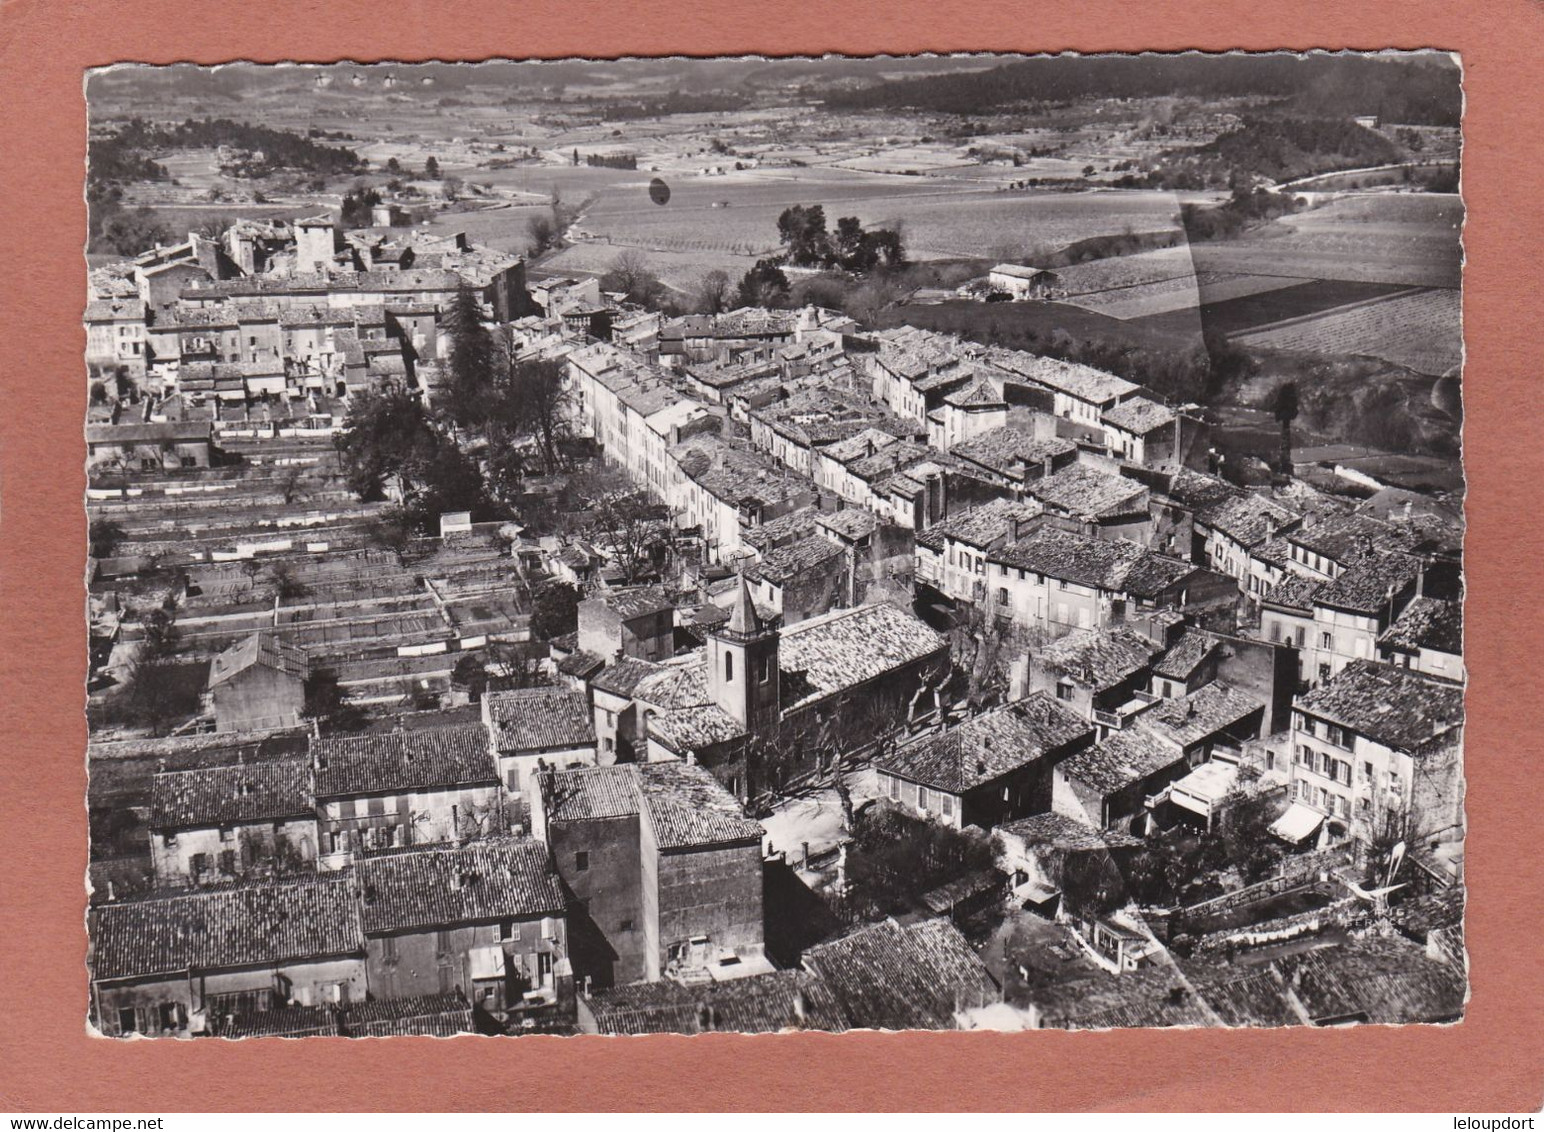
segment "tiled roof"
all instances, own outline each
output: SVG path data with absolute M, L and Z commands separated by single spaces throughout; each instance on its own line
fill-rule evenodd
M 671 980 L 635 984 L 598 992 L 583 999 L 601 1034 L 693 1034 L 712 1031 L 736 1033 L 771 1033 L 786 1030 L 842 1031 L 847 1028 L 846 1018 L 830 989 L 822 979 L 805 971 L 785 970 L 689 987 Z
M 1221 646 L 1215 638 L 1196 630 L 1188 630 L 1153 666 L 1153 675 L 1185 681 L 1209 657 Z
M 1176 418 L 1172 410 L 1151 400 L 1141 397 L 1134 397 L 1102 412 L 1102 419 L 1104 423 L 1142 437 L 1160 427 L 1172 426 Z
M 1262 712 L 1264 705 L 1253 697 L 1219 682 L 1212 682 L 1183 697 L 1161 700 L 1140 715 L 1138 725 L 1186 748 L 1240 724 L 1253 713 Z
M 1342 671 L 1297 699 L 1296 704 L 1301 710 L 1342 725 L 1384 745 L 1410 752 L 1461 723 L 1464 717 L 1464 693 L 1461 687 L 1401 667 L 1364 660 L 1350 662 Z
M 1421 569 L 1416 560 L 1399 553 L 1376 554 L 1364 557 L 1345 568 L 1337 577 L 1319 590 L 1314 601 L 1318 605 L 1370 615 L 1388 613 L 1392 599 L 1415 584 Z
M 85 430 L 87 442 L 91 444 L 116 444 L 200 442 L 210 441 L 210 426 L 208 422 L 176 421 L 161 422 L 138 422 L 118 424 L 98 424 L 88 425 Z
M 1036 503 L 997 499 L 951 516 L 918 534 L 918 540 L 942 548 L 947 540 L 952 539 L 979 549 L 989 549 L 1001 544 L 1005 540 L 1012 540 L 1019 524 L 1031 521 L 1041 513 L 1041 507 Z
M 1127 540 L 1098 539 L 1051 527 L 1041 527 L 1017 542 L 990 554 L 991 561 L 1110 592 L 1126 592 L 1139 597 L 1153 597 L 1195 571 L 1191 564 L 1160 555 Z
M 674 604 L 660 586 L 648 586 L 626 589 L 600 591 L 588 600 L 599 601 L 625 621 L 673 609 Z
M 1045 459 L 1063 456 L 1077 449 L 1074 441 L 1061 437 L 1039 438 L 1013 426 L 1003 426 L 979 434 L 953 447 L 954 454 L 1015 481 L 1022 481 L 1027 465 L 1040 465 Z
M 1089 786 L 1103 795 L 1108 795 L 1140 781 L 1184 759 L 1183 753 L 1174 747 L 1141 730 L 1115 731 L 1098 744 L 1073 756 L 1058 765 L 1058 772 Z
M 85 313 L 85 321 L 144 320 L 147 304 L 137 299 L 115 299 L 95 300 L 88 302 Z
M 562 914 L 565 903 L 546 845 L 530 837 L 471 841 L 458 847 L 442 845 L 366 858 L 355 865 L 361 904 L 361 924 L 367 934 L 424 930 L 464 924 Z
M 1380 647 L 1412 652 L 1424 648 L 1455 655 L 1462 654 L 1462 607 L 1459 602 L 1445 601 L 1422 596 L 1414 598 L 1379 640 Z
M 221 684 L 254 666 L 265 667 L 303 680 L 308 672 L 307 656 L 303 649 L 286 642 L 274 634 L 259 632 L 247 637 L 215 657 L 211 665 L 209 683 L 211 687 Z
M 311 744 L 317 798 L 421 789 L 432 789 L 498 782 L 499 777 L 486 728 L 478 723 L 416 731 L 314 739 Z
M 1172 476 L 1164 493 L 1166 497 L 1181 506 L 1194 510 L 1205 507 L 1222 499 L 1239 495 L 1242 491 L 1222 478 L 1189 469 L 1181 469 Z
M 365 945 L 356 901 L 349 879 L 329 877 L 273 884 L 250 885 L 128 902 L 100 904 L 92 908 L 91 969 L 96 979 L 117 979 L 280 963 L 362 953 Z
M 1322 1023 L 1351 1018 L 1363 1019 L 1375 1025 L 1456 1020 L 1463 1012 L 1466 987 L 1463 973 L 1444 963 L 1427 958 L 1423 946 L 1395 937 L 1349 941 L 1337 947 L 1321 948 L 1277 963 L 1290 972 L 1294 994 L 1312 1020 Z
M 746 728 L 737 720 L 714 704 L 699 704 L 653 714 L 649 719 L 648 732 L 650 736 L 658 739 L 674 752 L 698 751 L 739 738 L 746 733 Z
M 824 978 L 853 1028 L 897 1030 L 954 1028 L 957 1013 L 1002 1000 L 1002 993 L 983 963 L 950 920 L 931 919 L 903 927 L 889 918 L 843 938 L 809 948 L 804 954 L 804 968 Z
M 232 825 L 280 820 L 293 817 L 314 816 L 309 765 L 303 761 L 286 760 L 161 772 L 155 775 L 152 784 L 151 826 L 158 829 Z
M 272 1010 L 247 1012 L 233 1017 L 229 1025 L 219 1029 L 218 1036 L 226 1038 L 334 1036 L 338 1034 L 338 1018 L 334 1011 L 326 1007 L 304 1006 L 290 1006 Z
M 661 670 L 658 664 L 647 660 L 624 656 L 603 669 L 590 679 L 591 686 L 597 690 L 629 698 L 633 696 L 638 685 L 644 678 Z
M 1310 613 L 1318 594 L 1327 584 L 1323 580 L 1288 574 L 1278 583 L 1268 588 L 1262 596 L 1262 601 L 1267 604 L 1276 605 Z
M 834 559 L 845 556 L 843 548 L 826 538 L 815 536 L 769 550 L 759 561 L 749 564 L 745 570 L 745 576 L 752 581 L 766 580 L 776 585 L 784 585 L 807 571 L 816 569 Z
M 1073 851 L 1139 847 L 1143 843 L 1141 839 L 1117 830 L 1100 830 L 1067 816 L 1053 812 L 1044 812 L 998 826 L 1000 832 L 1018 838 L 1028 846 L 1046 845 L 1060 850 Z
M 1034 657 L 1034 663 L 1044 669 L 1062 674 L 1084 685 L 1098 689 L 1113 687 L 1146 669 L 1160 648 L 1148 639 L 1125 629 L 1087 629 L 1073 631 L 1041 649 Z
M 1005 404 L 1003 398 L 988 380 L 978 377 L 973 383 L 961 389 L 946 394 L 944 400 L 947 404 L 959 408 L 984 408 L 999 407 Z
M 815 526 L 828 528 L 846 539 L 855 541 L 873 532 L 879 525 L 879 520 L 873 513 L 861 508 L 846 508 L 833 513 L 823 513 L 814 515 L 813 522 Z
M 593 653 L 583 650 L 578 650 L 556 662 L 556 668 L 559 673 L 584 679 L 588 677 L 603 667 L 605 663 L 604 659 Z
M 951 729 L 914 741 L 875 758 L 875 768 L 959 796 L 1092 735 L 1093 728 L 1087 721 L 1064 708 L 1041 691 L 1026 698 L 976 716 Z
M 746 816 L 735 798 L 703 767 L 676 762 L 634 764 L 639 785 L 658 847 L 664 850 L 754 841 L 759 843 L 763 835 L 762 825 Z
M 584 693 L 553 687 L 523 689 L 485 694 L 485 699 L 499 754 L 508 754 L 593 745 L 596 740 L 591 709 Z
M 918 619 L 884 602 L 831 612 L 808 620 L 781 631 L 778 663 L 783 672 L 801 672 L 815 691 L 811 698 L 821 697 L 865 682 L 947 648 L 946 640 Z
M 602 767 L 582 767 L 550 772 L 540 779 L 548 822 L 600 820 L 635 816 L 641 812 L 641 802 L 636 783 L 636 770 L 633 763 Z
M 1246 493 L 1223 498 L 1198 509 L 1195 515 L 1196 523 L 1223 533 L 1244 547 L 1254 547 L 1272 537 L 1274 531 L 1287 527 L 1298 520 L 1298 514 L 1260 494 Z
M 1365 515 L 1348 513 L 1319 515 L 1289 534 L 1290 541 L 1341 564 L 1346 564 L 1363 556 L 1370 550 L 1394 550 L 1406 548 L 1412 540 L 1409 532 Z
M 706 769 L 677 761 L 551 771 L 541 781 L 548 822 L 599 820 L 646 814 L 659 849 L 666 850 L 761 841 L 763 834 L 760 824 L 747 818 L 734 797 Z
M 459 995 L 451 993 L 389 1000 L 371 1000 L 350 1006 L 345 1016 L 344 1023 L 349 1035 L 355 1037 L 416 1036 L 448 1037 L 473 1031 L 472 1007 Z
M 1140 387 L 1122 378 L 1084 365 L 1018 352 L 993 356 L 993 361 L 1019 374 L 1030 381 L 1094 404 L 1100 404 L 1136 393 Z
M 704 669 L 704 657 L 701 649 L 656 665 L 658 670 L 638 680 L 634 687 L 634 698 L 665 711 L 702 705 L 710 702 Z

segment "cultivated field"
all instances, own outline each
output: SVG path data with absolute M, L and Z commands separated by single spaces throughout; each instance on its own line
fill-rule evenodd
M 1235 341 L 1246 346 L 1313 353 L 1374 356 L 1421 373 L 1439 376 L 1455 369 L 1463 361 L 1460 319 L 1461 296 L 1457 290 L 1429 290 L 1374 301 L 1238 336 Z

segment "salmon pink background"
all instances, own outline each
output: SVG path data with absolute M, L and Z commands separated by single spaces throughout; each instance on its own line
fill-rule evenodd
M 1540 963 L 1541 657 L 1537 609 L 1544 458 L 1538 399 L 1544 214 L 1538 189 L 1544 121 L 1544 6 L 1524 0 L 1223 3 L 1182 2 L 1017 4 L 943 0 L 892 3 L 662 2 L 461 3 L 0 0 L 0 636 L 0 1109 L 74 1111 L 656 1109 L 1093 1109 L 1538 1111 L 1544 1086 L 1544 963 Z M 708 1037 L 121 1042 L 87 1038 L 83 871 L 86 864 L 83 408 L 85 68 L 114 62 L 387 60 L 741 53 L 1246 49 L 1436 47 L 1462 52 L 1466 76 L 1466 452 L 1469 478 L 1469 913 L 1473 995 L 1467 1020 L 1459 1026 L 1346 1030 Z

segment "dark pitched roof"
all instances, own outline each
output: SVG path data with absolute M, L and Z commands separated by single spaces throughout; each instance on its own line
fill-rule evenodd
M 265 667 L 303 680 L 308 672 L 307 654 L 300 647 L 286 642 L 273 633 L 259 632 L 252 634 L 215 657 L 210 667 L 209 686 L 214 687 L 255 666 Z
M 1010 822 L 998 827 L 999 832 L 1016 837 L 1029 846 L 1043 845 L 1062 850 L 1075 851 L 1139 847 L 1143 843 L 1141 839 L 1115 829 L 1101 830 L 1070 817 L 1054 812 L 1044 812 Z
M 552 687 L 523 689 L 486 694 L 485 699 L 499 754 L 509 754 L 593 745 L 596 740 L 591 709 L 584 693 Z
M 802 672 L 811 690 L 810 700 L 861 684 L 947 648 L 946 640 L 916 617 L 889 604 L 880 602 L 832 612 L 806 620 L 781 631 L 779 661 L 782 672 Z M 785 709 L 795 705 L 784 702 Z
M 620 696 L 631 698 L 640 680 L 660 670 L 659 666 L 653 662 L 643 659 L 624 656 L 606 667 L 590 679 L 591 686 L 597 690 Z
M 474 841 L 458 847 L 441 845 L 367 858 L 356 863 L 363 930 L 369 934 L 422 930 L 454 925 L 562 914 L 565 904 L 546 845 L 530 837 Z
M 1059 579 L 1112 592 L 1127 592 L 1140 597 L 1154 596 L 1194 572 L 1195 567 L 1177 559 L 1166 558 L 1127 540 L 1098 539 L 1051 527 L 1040 527 L 1023 539 L 990 554 L 992 561 Z
M 1209 657 L 1220 647 L 1219 641 L 1197 630 L 1188 630 L 1164 655 L 1153 667 L 1153 674 L 1172 679 L 1185 680 Z
M 229 1024 L 218 1031 L 218 1036 L 226 1038 L 335 1036 L 339 1033 L 337 1016 L 334 1011 L 325 1007 L 307 1006 L 290 1006 L 266 1011 L 254 1011 L 236 1015 Z
M 1278 583 L 1270 587 L 1262 596 L 1262 601 L 1267 604 L 1280 606 L 1307 613 L 1311 612 L 1319 592 L 1328 584 L 1321 579 L 1308 578 L 1293 574 L 1288 574 Z
M 644 804 L 659 848 L 665 850 L 754 841 L 759 843 L 764 832 L 760 824 L 745 815 L 737 800 L 706 770 L 699 766 L 673 762 L 636 764 L 636 770 Z
M 1091 519 L 1112 515 L 1124 515 L 1145 511 L 1146 486 L 1118 475 L 1111 475 L 1080 464 L 1075 464 L 1062 470 L 1028 483 L 1024 490 L 1048 508 Z
M 636 816 L 641 812 L 641 801 L 636 785 L 634 764 L 626 764 L 602 767 L 581 767 L 547 773 L 540 779 L 548 822 L 600 820 Z
M 748 565 L 743 573 L 748 579 L 757 581 L 764 580 L 776 585 L 783 585 L 807 571 L 815 569 L 844 555 L 843 548 L 829 539 L 817 535 L 777 547 L 765 553 L 761 559 Z
M 1253 547 L 1273 537 L 1273 532 L 1296 522 L 1299 517 L 1295 512 L 1256 492 L 1222 497 L 1196 511 L 1195 522 L 1223 533 L 1245 547 Z
M 1076 450 L 1076 442 L 1060 437 L 1039 438 L 1014 426 L 1005 425 L 979 434 L 954 446 L 951 450 L 954 454 L 1015 481 L 1021 481 L 1028 465 L 1040 465 L 1047 458 L 1063 456 Z
M 625 986 L 599 992 L 583 999 L 601 1034 L 693 1034 L 705 1032 L 764 1033 L 803 1029 L 836 1032 L 847 1029 L 846 1017 L 824 980 L 804 970 L 782 970 L 728 981 L 688 986 L 669 980 Z
M 1041 691 L 1026 698 L 976 716 L 947 731 L 937 733 L 879 755 L 873 762 L 877 769 L 953 794 L 960 794 L 990 782 L 1092 734 L 1092 724 L 1064 708 Z
M 1237 726 L 1254 713 L 1263 711 L 1264 704 L 1252 697 L 1218 681 L 1205 685 L 1185 697 L 1161 700 L 1140 715 L 1138 725 L 1187 748 L 1201 741 Z
M 931 919 L 903 927 L 889 918 L 843 938 L 809 948 L 804 954 L 804 967 L 826 980 L 852 1027 L 891 1030 L 955 1028 L 957 1013 L 1003 1000 L 1001 991 L 976 953 L 948 919 Z
M 138 901 L 95 905 L 92 911 L 91 968 L 95 979 L 117 979 L 286 962 L 362 953 L 365 945 L 355 896 L 348 878 L 331 877 L 203 891 Z
M 182 828 L 200 826 L 218 826 L 271 821 L 292 817 L 315 816 L 308 762 L 287 760 L 159 772 L 152 781 L 151 827 L 156 828 Z
M 587 678 L 605 666 L 605 660 L 599 656 L 586 650 L 577 650 L 557 661 L 555 667 L 560 674 L 577 677 L 581 679 Z
M 673 609 L 674 604 L 661 587 L 648 586 L 618 590 L 604 590 L 596 594 L 590 599 L 603 603 L 625 621 Z
M 1349 563 L 1365 555 L 1370 550 L 1394 550 L 1407 548 L 1412 540 L 1410 532 L 1368 516 L 1354 513 L 1332 513 L 1317 516 L 1288 534 L 1290 541 L 1341 564 Z
M 1110 795 L 1185 759 L 1183 752 L 1142 730 L 1124 730 L 1111 733 L 1106 739 L 1059 764 L 1057 772 L 1087 785 L 1103 795 Z
M 1419 563 L 1404 555 L 1395 553 L 1366 556 L 1347 567 L 1341 574 L 1318 591 L 1314 603 L 1331 608 L 1371 615 L 1387 612 L 1392 599 L 1414 585 L 1420 571 Z
M 1461 724 L 1464 717 L 1464 693 L 1461 687 L 1396 666 L 1359 659 L 1297 700 L 1297 708 L 1349 728 L 1377 742 L 1411 753 L 1433 738 Z
M 1059 673 L 1087 686 L 1098 688 L 1113 687 L 1146 669 L 1160 648 L 1148 639 L 1126 629 L 1087 629 L 1074 631 L 1044 647 L 1035 655 L 1034 662 L 1043 669 Z
M 1037 503 L 998 499 L 953 515 L 917 534 L 916 542 L 937 550 L 943 549 L 947 540 L 952 539 L 980 549 L 989 549 L 1013 538 L 1020 523 L 1027 523 L 1043 512 Z
M 1462 655 L 1462 634 L 1463 612 L 1460 602 L 1446 601 L 1421 596 L 1414 598 L 1379 640 L 1380 647 L 1410 652 L 1425 648 L 1454 655 Z
M 313 739 L 311 745 L 316 793 L 319 798 L 358 794 L 382 793 L 413 789 L 429 789 L 498 782 L 499 778 L 487 731 L 480 723 L 415 731 Z
M 1450 1021 L 1463 1014 L 1466 985 L 1464 973 L 1448 964 L 1427 958 L 1424 947 L 1395 936 L 1384 939 L 1366 939 L 1308 952 L 1295 960 L 1277 961 L 1289 975 L 1294 994 L 1310 1018 L 1320 1023 L 1354 1018 L 1376 1024 Z
M 449 1037 L 474 1030 L 471 1005 L 459 995 L 450 993 L 399 999 L 366 1001 L 349 1007 L 344 1020 L 346 1031 L 353 1037 L 417 1036 Z
M 1176 418 L 1174 412 L 1165 406 L 1145 398 L 1138 396 L 1105 410 L 1101 417 L 1105 424 L 1142 436 L 1162 427 L 1171 426 Z

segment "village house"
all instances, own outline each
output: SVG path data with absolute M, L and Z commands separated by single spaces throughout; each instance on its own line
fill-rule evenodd
M 841 545 L 823 537 L 813 536 L 771 550 L 745 566 L 743 573 L 759 604 L 773 612 L 786 625 L 791 625 L 847 604 L 846 597 L 850 590 L 848 557 Z
M 1148 827 L 1147 797 L 1157 794 L 1168 783 L 1184 776 L 1191 769 L 1182 750 L 1142 728 L 1113 731 L 1093 746 L 1058 764 L 1053 773 L 1052 810 L 1056 813 L 1097 828 L 1114 827 L 1141 836 Z
M 1229 579 L 1127 541 L 1094 538 L 1043 525 L 1015 542 L 988 553 L 987 598 L 991 615 L 1024 630 L 1038 629 L 1055 638 L 1076 629 L 1117 625 L 1144 612 L 1169 608 L 1185 610 L 1197 616 L 1231 614 L 1238 591 Z
M 91 378 L 105 380 L 115 378 L 121 371 L 134 381 L 144 379 L 147 367 L 146 306 L 142 300 L 123 298 L 93 300 L 88 302 L 84 317 L 87 339 L 85 359 Z
M 880 753 L 874 760 L 880 795 L 933 820 L 959 829 L 971 824 L 986 829 L 1024 815 L 1049 808 L 1051 797 L 1051 772 L 1056 763 L 1094 742 L 1094 727 L 1041 691 L 970 718 L 958 725 Z
M 561 768 L 595 764 L 599 752 L 590 702 L 584 693 L 560 687 L 540 687 L 483 694 L 480 713 L 497 761 L 500 780 L 506 793 L 511 823 L 524 824 L 529 806 L 528 792 L 540 765 Z
M 366 938 L 368 978 L 372 996 L 389 999 L 459 992 L 490 1013 L 501 1014 L 521 1006 L 556 1002 L 558 977 L 566 974 L 566 904 L 546 845 L 534 839 L 503 837 L 403 851 L 364 859 L 355 867 L 361 926 Z
M 1461 749 L 1464 703 L 1462 686 L 1401 667 L 1360 659 L 1297 700 L 1292 735 L 1292 806 L 1276 826 L 1278 834 L 1296 842 L 1307 839 L 1324 823 L 1366 845 L 1390 835 L 1421 845 L 1451 841 L 1462 837 L 1462 786 Z
M 1287 643 L 1273 642 L 1197 628 L 1186 628 L 1152 667 L 1151 694 L 1165 698 L 1184 697 L 1217 680 L 1223 681 L 1254 699 L 1265 708 L 1261 723 L 1261 734 L 1273 734 L 1289 726 L 1292 700 L 1298 689 L 1299 665 L 1297 650 Z
M 1041 512 L 1040 504 L 1033 502 L 1017 502 L 1005 499 L 992 501 L 948 517 L 915 536 L 916 577 L 955 603 L 980 604 L 987 600 L 986 581 L 988 555 L 1026 535 Z
M 674 604 L 660 587 L 641 587 L 626 589 L 603 589 L 578 604 L 578 648 L 608 660 L 625 656 L 649 660 L 664 660 L 674 654 Z
M 234 1022 L 291 1006 L 343 1005 L 364 999 L 367 987 L 365 944 L 358 905 L 349 878 L 310 878 L 267 884 L 251 884 L 96 905 L 89 912 L 92 1022 L 108 1037 L 136 1034 L 189 1036 L 222 1032 Z
M 499 770 L 485 725 L 473 723 L 436 728 L 313 739 L 310 750 L 313 772 L 321 865 L 330 869 L 341 868 L 373 851 L 449 841 L 501 832 L 507 827 Z
M 763 954 L 762 829 L 704 769 L 679 763 L 622 765 L 543 772 L 533 795 L 532 831 L 550 847 L 557 870 L 574 901 L 570 908 L 569 940 L 574 972 L 582 987 L 603 987 L 690 973 L 721 979 L 768 969 Z
M 1101 419 L 1108 449 L 1117 458 L 1148 468 L 1171 470 L 1204 462 L 1209 431 L 1200 419 L 1137 395 L 1103 412 Z
M 209 690 L 217 731 L 247 731 L 292 727 L 300 724 L 305 702 L 305 682 L 309 669 L 307 656 L 304 650 L 271 632 L 257 632 L 215 656 L 210 666 Z
M 1193 519 L 1195 538 L 1199 545 L 1199 560 L 1211 569 L 1231 577 L 1254 598 L 1259 596 L 1264 582 L 1251 567 L 1252 553 L 1298 523 L 1300 516 L 1293 510 L 1257 492 L 1228 495 L 1196 510 Z
M 280 873 L 314 867 L 317 854 L 316 810 L 312 799 L 309 764 L 295 759 L 157 772 L 151 783 L 150 847 L 153 873 L 160 886 L 222 882 L 256 873 Z
M 992 290 L 1007 294 L 1015 300 L 1022 300 L 1034 297 L 1047 297 L 1060 287 L 1060 277 L 1053 271 L 1021 264 L 1001 263 L 993 267 L 988 276 L 988 282 Z
M 640 757 L 647 758 L 647 740 L 636 696 L 638 684 L 646 677 L 661 671 L 660 665 L 630 657 L 623 657 L 590 676 L 588 684 L 593 710 L 593 731 L 597 744 L 595 761 L 602 766 L 638 761 Z
M 938 407 L 929 412 L 927 422 L 928 442 L 932 447 L 948 452 L 957 445 L 989 432 L 1006 426 L 1008 409 L 1001 387 L 984 378 L 978 378 L 967 385 L 946 393 Z
M 1029 482 L 1052 475 L 1075 463 L 1078 458 L 1078 445 L 1070 439 L 1053 435 L 1044 436 L 1012 425 L 1006 425 L 977 434 L 951 448 L 951 454 L 976 476 L 1020 497 Z M 1050 421 L 1042 416 L 1039 420 Z
M 1147 691 L 1154 660 L 1164 649 L 1142 634 L 1123 628 L 1074 631 L 1029 654 L 1027 661 L 1027 688 L 1051 697 L 1061 705 L 1105 729 L 1123 727 L 1126 720 L 1149 705 L 1154 698 Z
M 1462 649 L 1462 605 L 1458 602 L 1418 596 L 1413 599 L 1377 641 L 1379 659 L 1428 675 L 1459 682 L 1465 679 Z
M 112 463 L 132 471 L 163 471 L 176 468 L 208 468 L 214 463 L 216 450 L 209 421 L 146 422 L 148 421 L 111 424 L 89 424 L 86 429 L 88 458 L 92 464 Z
M 1150 517 L 1147 488 L 1141 483 L 1079 463 L 1025 484 L 1025 494 L 1039 504 L 1046 514 L 1056 520 L 1056 524 L 1076 533 L 1107 539 L 1121 538 L 1145 545 L 1148 541 Z

